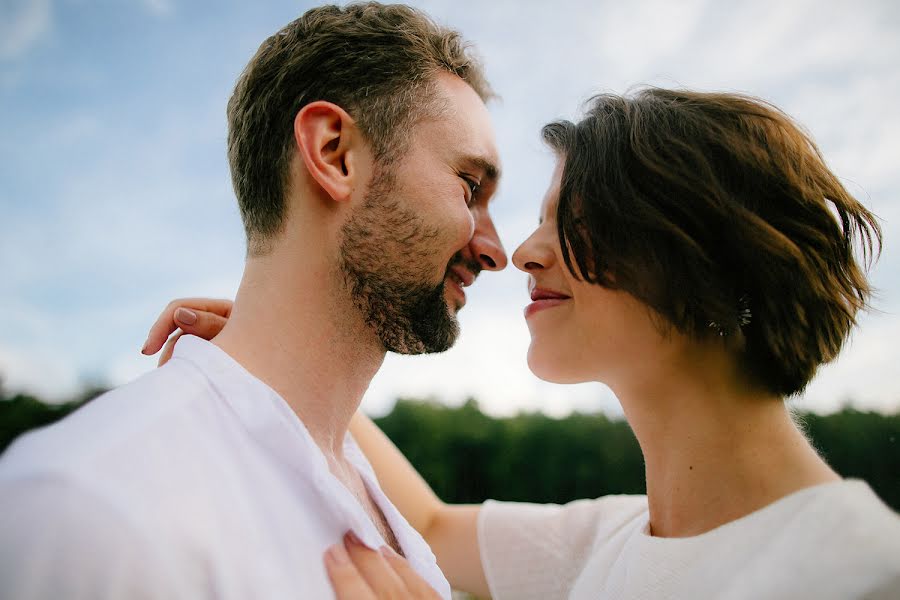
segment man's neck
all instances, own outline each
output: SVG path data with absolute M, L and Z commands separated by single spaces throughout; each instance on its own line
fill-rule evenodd
M 372 379 L 384 360 L 385 351 L 375 335 L 363 325 L 353 306 L 344 306 L 346 294 L 342 292 L 326 257 L 319 252 L 295 252 L 293 257 L 279 256 L 277 251 L 271 255 L 249 259 L 228 324 L 212 341 L 255 376 L 275 390 L 295 412 L 332 465 L 343 463 L 342 444 L 351 419 Z

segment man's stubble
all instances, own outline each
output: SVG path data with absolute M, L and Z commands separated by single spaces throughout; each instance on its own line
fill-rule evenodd
M 348 220 L 342 228 L 340 268 L 353 303 L 366 325 L 375 332 L 386 350 L 402 354 L 417 354 L 443 352 L 454 344 L 459 334 L 459 321 L 445 299 L 445 278 L 438 284 L 431 283 L 434 271 L 434 255 L 438 251 L 442 236 L 439 226 L 428 225 L 421 216 L 403 206 L 395 193 L 395 181 L 392 173 L 386 168 L 376 171 L 363 205 Z M 449 265 L 462 264 L 477 275 L 480 266 L 471 264 L 456 253 Z

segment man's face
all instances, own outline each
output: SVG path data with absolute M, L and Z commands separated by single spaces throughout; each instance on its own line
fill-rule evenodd
M 437 89 L 445 105 L 440 117 L 417 124 L 411 132 L 404 157 L 388 164 L 378 165 L 364 200 L 342 228 L 341 268 L 355 304 L 368 325 L 374 329 L 387 350 L 405 354 L 441 352 L 454 344 L 460 330 L 455 313 L 466 303 L 465 287 L 470 286 L 482 269 L 501 270 L 508 262 L 488 211 L 488 203 L 495 190 L 499 173 L 498 161 L 492 126 L 485 106 L 475 92 L 459 78 L 448 74 L 437 77 Z

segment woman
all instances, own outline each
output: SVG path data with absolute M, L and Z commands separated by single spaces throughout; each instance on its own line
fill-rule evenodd
M 900 592 L 900 520 L 860 481 L 842 480 L 817 454 L 792 419 L 784 399 L 804 390 L 819 366 L 835 358 L 871 292 L 853 249 L 861 250 L 865 264 L 881 246 L 877 219 L 849 194 L 825 164 L 816 146 L 786 115 L 764 102 L 740 95 L 645 89 L 631 96 L 599 95 L 579 123 L 557 122 L 544 127 L 543 137 L 559 159 L 542 207 L 539 228 L 514 252 L 513 263 L 529 275 L 532 302 L 525 313 L 531 335 L 528 365 L 541 379 L 561 383 L 599 381 L 613 389 L 641 446 L 646 466 L 647 496 L 610 496 L 558 506 L 489 502 L 479 506 L 445 506 L 376 427 L 360 414 L 353 427 L 354 437 L 370 459 L 388 496 L 431 546 L 452 587 L 496 598 L 835 598 L 896 597 Z M 325 557 L 339 597 L 428 597 L 428 591 L 397 556 L 382 556 L 349 543 Z M 208 337 L 216 331 L 182 328 Z

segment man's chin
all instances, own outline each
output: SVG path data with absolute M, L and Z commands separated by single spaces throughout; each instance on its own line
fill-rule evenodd
M 422 301 L 415 306 L 409 306 L 401 313 L 406 317 L 394 322 L 402 321 L 405 326 L 381 328 L 380 335 L 386 349 L 391 352 L 408 355 L 437 353 L 446 351 L 454 344 L 459 335 L 459 325 L 456 315 L 457 300 L 447 291 L 446 281 L 420 297 Z M 414 292 L 408 296 L 415 296 Z

